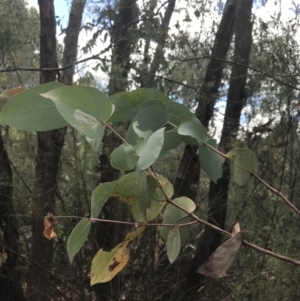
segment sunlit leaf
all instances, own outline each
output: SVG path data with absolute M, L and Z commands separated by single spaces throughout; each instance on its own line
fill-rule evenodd
M 98 218 L 99 215 L 103 207 L 110 196 L 112 192 L 115 185 L 115 182 L 107 182 L 105 183 L 100 183 L 93 192 L 92 194 L 91 201 L 91 218 Z
M 83 218 L 75 227 L 71 233 L 68 240 L 67 245 L 67 251 L 68 257 L 71 263 L 72 263 L 74 257 L 79 251 L 82 247 L 86 240 L 90 231 L 91 225 L 91 221 L 87 218 Z
M 44 98 L 39 94 L 44 93 L 65 85 L 61 84 L 63 83 L 54 82 L 41 85 L 20 93 L 9 100 L 0 114 L 0 124 L 5 124 L 21 130 L 30 131 L 49 131 L 67 126 L 68 124 L 58 111 L 54 103 L 49 99 Z

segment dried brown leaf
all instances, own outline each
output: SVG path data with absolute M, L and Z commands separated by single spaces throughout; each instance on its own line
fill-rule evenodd
M 246 237 L 247 232 L 240 231 L 240 227 L 238 223 L 233 227 L 233 236 L 216 249 L 216 250 L 209 258 L 205 263 L 198 268 L 197 272 L 210 277 L 217 278 L 221 278 L 225 276 L 227 271 L 232 264 L 242 244 L 242 240 Z
M 45 216 L 44 221 L 44 235 L 47 239 L 51 240 L 57 237 L 56 233 L 54 231 L 54 223 L 53 214 L 49 213 Z

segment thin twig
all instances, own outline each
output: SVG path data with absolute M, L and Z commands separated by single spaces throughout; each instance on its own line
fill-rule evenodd
M 91 222 L 105 222 L 110 223 L 127 225 L 140 226 L 158 226 L 175 227 L 175 226 L 179 227 L 183 227 L 192 225 L 198 223 L 197 221 L 194 221 L 186 223 L 179 224 L 175 223 L 171 224 L 160 223 L 156 223 L 138 222 L 128 222 L 116 220 L 103 219 L 95 218 L 89 218 Z M 84 217 L 76 216 L 53 216 L 53 219 L 70 218 L 77 219 L 81 219 Z

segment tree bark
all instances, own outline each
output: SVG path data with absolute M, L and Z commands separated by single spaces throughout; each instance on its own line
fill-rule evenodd
M 231 140 L 237 137 L 241 112 L 247 98 L 246 85 L 248 70 L 239 64 L 245 65 L 249 65 L 250 54 L 252 43 L 252 31 L 251 12 L 253 0 L 245 0 L 243 1 L 237 1 L 236 7 L 234 33 L 235 31 L 235 37 L 234 58 L 237 64 L 233 65 L 230 80 L 225 115 L 219 148 L 223 152 L 227 153 L 231 148 Z M 215 250 L 221 244 L 222 236 L 219 232 L 215 231 L 208 227 L 206 227 L 198 243 L 195 255 L 187 276 L 187 284 L 190 296 L 194 296 L 196 292 L 199 288 L 204 277 L 196 272 L 200 265 L 204 263 Z M 225 225 L 227 209 L 227 202 L 230 174 L 229 165 L 226 161 L 223 166 L 223 173 L 222 178 L 218 180 L 217 184 L 210 182 L 209 199 L 209 209 L 207 221 L 223 229 Z
M 133 50 L 134 38 L 131 29 L 123 30 L 136 19 L 136 0 L 121 0 L 118 5 L 119 10 L 111 38 L 114 40 L 118 39 L 114 46 L 112 54 L 112 59 L 111 72 L 109 84 L 109 96 L 118 92 L 126 90 L 128 84 L 127 80 L 128 78 L 130 56 Z M 106 131 L 103 143 L 102 152 L 99 159 L 100 163 L 96 168 L 100 173 L 100 183 L 103 183 L 116 180 L 120 175 L 119 171 L 114 169 L 110 164 L 110 155 L 113 150 L 120 145 L 120 140 L 110 133 Z M 124 238 L 127 227 L 114 224 L 100 223 L 96 223 L 96 234 L 98 246 L 106 250 L 110 250 Z M 114 299 L 119 300 L 122 292 L 122 286 L 121 275 L 117 275 L 110 283 L 99 284 L 94 287 L 98 300 L 110 300 Z M 101 213 L 108 219 L 124 220 L 128 219 L 129 210 L 127 205 L 114 198 L 110 198 Z
M 159 68 L 159 65 L 161 61 L 164 57 L 163 51 L 168 35 L 169 24 L 175 7 L 176 0 L 169 0 L 168 3 L 161 25 L 159 37 L 158 37 L 156 50 L 149 69 L 149 73 L 146 77 L 145 81 L 142 84 L 142 86 L 151 87 L 155 88 L 155 75 Z
M 130 56 L 132 52 L 134 43 L 133 44 L 133 40 L 132 27 L 125 30 L 127 26 L 135 20 L 136 12 L 137 9 L 136 4 L 136 0 L 121 0 L 118 5 L 119 7 L 119 13 L 115 22 L 111 36 L 112 40 L 117 40 L 113 47 L 112 60 L 111 71 L 109 85 L 109 95 L 112 95 L 118 92 L 126 90 L 127 84 L 128 73 L 130 69 Z
M 62 66 L 66 66 L 71 65 L 75 62 L 77 58 L 78 48 L 78 41 L 82 20 L 83 13 L 86 2 L 86 0 L 73 0 L 72 3 L 69 17 L 69 21 L 68 26 L 66 30 L 66 35 L 64 39 L 64 50 L 63 55 Z M 67 85 L 72 85 L 73 81 L 73 78 L 75 70 L 75 66 L 62 71 L 60 81 Z
M 55 196 L 61 151 L 64 143 L 64 139 L 66 128 L 62 129 L 37 133 L 38 141 L 38 152 L 36 160 L 36 178 L 35 193 L 36 197 L 33 201 L 33 215 L 32 238 L 31 252 L 30 257 L 33 264 L 29 267 L 28 278 L 28 300 L 38 301 L 45 298 L 40 292 L 47 295 L 51 288 L 51 284 L 44 270 L 51 271 L 53 251 L 53 242 L 46 239 L 43 235 L 43 219 L 46 214 L 50 212 L 54 212 Z M 41 29 L 40 40 L 40 68 L 53 68 L 57 67 L 56 46 L 56 26 L 54 6 L 53 0 L 39 0 Z M 69 65 L 76 61 L 78 39 L 84 6 L 87 0 L 74 0 L 72 4 L 68 26 L 65 39 L 65 46 L 63 58 L 63 64 Z M 40 83 L 54 82 L 57 78 L 58 72 L 52 71 L 42 71 L 40 74 Z M 70 86 L 73 80 L 74 68 L 66 69 L 62 74 L 62 82 Z
M 236 0 L 227 0 L 219 27 L 215 39 L 212 51 L 212 58 L 208 65 L 203 84 L 200 89 L 198 100 L 198 105 L 196 111 L 196 115 L 203 125 L 207 127 L 212 116 L 215 104 L 217 100 L 225 62 L 215 59 L 226 59 L 227 53 L 232 39 L 235 14 Z M 190 187 L 193 185 L 198 185 L 200 177 L 200 167 L 198 157 L 196 153 L 198 147 L 187 145 L 182 155 L 176 177 L 174 183 L 174 197 L 185 196 L 195 199 L 197 192 Z
M 12 172 L 8 156 L 5 148 L 0 129 L 0 258 L 2 258 L 0 265 L 0 300 L 13 301 L 21 301 L 25 300 L 22 289 L 21 274 L 18 265 L 18 238 L 19 238 L 12 196 L 13 190 Z M 6 259 L 2 261 L 4 259 L 2 254 L 6 254 Z

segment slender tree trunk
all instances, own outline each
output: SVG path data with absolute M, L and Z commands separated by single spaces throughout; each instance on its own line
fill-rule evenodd
M 33 222 L 32 231 L 31 260 L 33 264 L 30 266 L 28 274 L 28 300 L 32 301 L 39 300 L 44 300 L 44 295 L 51 291 L 51 286 L 45 270 L 51 271 L 53 251 L 53 242 L 46 239 L 43 235 L 43 217 L 50 212 L 54 212 L 55 196 L 61 151 L 64 143 L 64 138 L 66 129 L 53 130 L 55 131 L 41 132 L 37 133 L 38 141 L 38 152 L 36 160 L 36 178 L 35 193 L 36 197 L 33 201 Z M 40 42 L 40 68 L 53 68 L 57 67 L 56 48 L 56 26 L 54 6 L 53 0 L 39 0 L 41 29 Z M 63 64 L 72 64 L 76 59 L 78 38 L 82 17 L 84 7 L 86 0 L 73 0 L 68 27 L 66 34 Z M 57 78 L 58 72 L 42 71 L 40 74 L 40 83 L 54 82 Z M 63 72 L 62 77 L 62 81 L 68 85 L 72 84 L 72 80 L 74 72 L 74 67 Z
M 236 138 L 239 127 L 239 123 L 242 109 L 245 103 L 247 96 L 246 91 L 247 69 L 241 65 L 235 64 L 232 68 L 231 76 L 229 86 L 226 110 L 219 148 L 223 152 L 228 152 L 231 148 L 230 141 Z M 234 29 L 235 33 L 235 40 L 234 57 L 236 62 L 245 65 L 249 65 L 249 61 L 252 42 L 252 31 L 251 12 L 253 0 L 246 0 L 242 1 L 237 1 L 236 8 L 236 17 Z M 190 290 L 190 296 L 195 295 L 196 290 L 200 287 L 202 280 L 205 277 L 195 272 L 201 264 L 203 264 L 221 243 L 222 235 L 218 232 L 206 227 L 199 241 L 194 259 L 189 269 L 187 280 L 188 287 Z M 223 165 L 223 173 L 222 178 L 217 181 L 217 185 L 211 181 L 209 193 L 209 209 L 207 221 L 224 229 L 226 219 L 228 191 L 230 175 L 229 165 L 228 162 Z
M 148 76 L 146 76 L 144 83 L 142 83 L 143 86 L 150 87 L 155 87 L 155 75 L 159 68 L 161 61 L 164 57 L 163 48 L 164 50 L 165 45 L 168 35 L 169 24 L 175 7 L 176 0 L 169 0 L 168 3 L 161 25 L 160 32 L 157 42 L 157 45 L 154 56 L 151 63 Z
M 112 59 L 111 72 L 109 84 L 109 96 L 118 92 L 126 90 L 128 77 L 130 56 L 132 52 L 134 43 L 131 28 L 126 29 L 128 25 L 134 21 L 136 16 L 136 0 L 121 0 L 118 4 L 119 12 L 111 39 L 118 39 L 114 46 L 112 54 Z M 101 174 L 100 179 L 100 183 L 102 183 L 116 180 L 120 176 L 119 172 L 111 167 L 110 162 L 110 154 L 120 143 L 119 139 L 107 131 L 106 132 L 103 142 L 102 152 L 99 159 L 100 163 L 97 167 Z M 116 224 L 96 223 L 96 232 L 97 242 L 100 247 L 106 250 L 110 250 L 123 239 L 127 228 Z M 95 291 L 99 300 L 119 300 L 122 293 L 122 286 L 121 275 L 117 275 L 110 283 L 95 285 Z M 111 219 L 124 220 L 128 219 L 128 206 L 111 197 L 102 211 L 106 219 Z
M 43 217 L 50 212 L 54 212 L 56 181 L 58 170 L 58 165 L 60 158 L 60 151 L 63 145 L 63 134 L 61 130 L 42 132 L 37 133 L 38 143 L 38 152 L 36 160 L 36 173 L 35 196 L 32 207 L 33 213 L 32 238 L 31 251 L 30 258 L 32 263 L 29 268 L 28 275 L 28 300 L 37 301 L 44 299 L 44 296 L 39 293 L 48 294 L 51 288 L 47 274 L 45 274 L 44 269 L 51 271 L 53 250 L 53 242 L 46 239 L 43 235 Z M 57 66 L 56 49 L 56 24 L 53 0 L 39 0 L 41 32 L 40 33 L 40 68 L 54 68 Z M 40 84 L 56 81 L 57 72 L 53 71 L 45 71 L 40 73 Z
M 85 4 L 86 6 L 86 0 L 73 0 L 72 3 L 69 17 L 69 21 L 68 26 L 66 30 L 66 35 L 64 41 L 64 48 L 62 66 L 66 66 L 71 65 L 75 62 L 77 58 L 78 48 L 78 41 L 82 20 Z M 62 71 L 60 81 L 67 85 L 72 85 L 73 81 L 73 78 L 75 70 L 75 66 Z
M 21 272 L 18 266 L 18 233 L 16 220 L 12 197 L 13 189 L 12 172 L 7 153 L 5 149 L 0 129 L 0 259 L 0 300 L 13 301 L 21 301 L 25 300 L 23 293 L 22 287 Z M 6 254 L 5 258 L 2 256 Z
M 132 29 L 135 26 L 132 26 L 126 30 L 127 26 L 135 20 L 136 12 L 136 0 L 121 0 L 118 5 L 119 7 L 119 13 L 113 29 L 112 35 L 112 39 L 117 41 L 113 47 L 112 60 L 111 71 L 109 85 L 109 95 L 112 95 L 118 92 L 126 90 L 127 84 L 128 73 L 130 69 L 129 65 L 130 57 L 133 47 L 133 38 Z
M 209 62 L 203 84 L 201 85 L 198 101 L 198 106 L 196 110 L 196 115 L 203 125 L 207 127 L 212 116 L 216 100 L 217 100 L 224 67 L 224 62 L 216 59 L 226 59 L 227 53 L 232 39 L 235 14 L 236 0 L 227 0 L 219 27 L 217 32 L 212 51 L 212 58 Z M 174 183 L 175 197 L 182 196 L 187 196 L 194 200 L 198 192 L 190 188 L 193 185 L 198 185 L 200 176 L 200 167 L 198 157 L 196 154 L 197 147 L 187 145 L 183 153 L 177 173 Z

